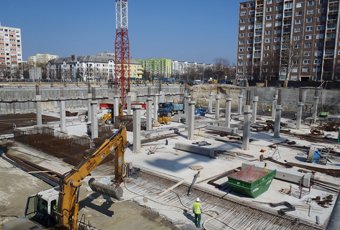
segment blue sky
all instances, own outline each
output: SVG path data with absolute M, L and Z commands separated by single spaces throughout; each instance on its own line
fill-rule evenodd
M 222 57 L 228 59 L 230 63 L 235 63 L 237 48 L 237 36 L 239 4 L 240 0 L 129 0 L 129 34 L 132 58 L 138 58 L 165 57 L 177 60 L 195 61 L 213 63 L 215 59 Z M 72 54 L 81 55 L 93 54 L 104 51 L 114 52 L 115 16 L 114 0 L 60 0 L 56 1 L 48 0 L 1 0 L 1 9 L 0 20 L 2 25 L 7 26 L 18 27 L 22 29 L 23 51 L 24 59 L 37 53 L 50 53 L 62 56 L 68 56 Z

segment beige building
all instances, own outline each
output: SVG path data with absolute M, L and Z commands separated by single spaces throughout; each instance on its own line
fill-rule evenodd
M 19 28 L 8 27 L 4 26 L 0 26 L 0 66 L 15 66 L 22 62 L 23 61 L 22 56 L 22 46 L 21 29 Z
M 60 57 L 56 55 L 46 54 L 36 54 L 36 55 L 28 57 L 28 61 L 27 59 L 29 65 L 31 65 L 35 66 L 41 64 L 43 65 L 46 64 L 51 60 L 59 58 Z
M 340 23 L 339 4 L 340 0 L 253 0 L 240 3 L 238 42 L 237 71 L 237 77 L 259 80 L 269 79 L 276 80 L 295 80 L 299 81 L 308 80 L 340 80 Z

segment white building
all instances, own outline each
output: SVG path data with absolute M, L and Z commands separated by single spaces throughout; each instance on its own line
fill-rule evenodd
M 209 68 L 213 68 L 213 64 L 209 64 L 193 62 L 179 61 L 173 61 L 172 68 L 172 72 L 175 76 L 179 75 L 183 75 L 189 72 L 190 69 L 197 70 L 199 69 L 204 70 Z
M 101 54 L 90 56 L 85 56 L 75 57 L 73 54 L 71 57 L 63 58 L 59 58 L 49 61 L 47 66 L 48 78 L 52 80 L 71 81 L 81 81 L 94 80 L 98 81 L 100 80 L 107 81 L 110 79 L 114 79 L 114 67 L 115 69 L 114 60 L 114 56 L 110 53 L 101 53 Z
M 15 66 L 22 62 L 22 46 L 21 29 L 19 28 L 0 26 L 0 66 Z
M 46 64 L 51 60 L 59 58 L 59 56 L 50 54 L 36 54 L 36 55 L 28 57 L 28 64 L 34 66 L 41 64 Z

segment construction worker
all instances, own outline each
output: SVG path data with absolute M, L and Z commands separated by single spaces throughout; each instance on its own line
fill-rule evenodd
M 202 211 L 201 207 L 200 200 L 201 199 L 197 198 L 193 205 L 193 212 L 195 216 L 195 224 L 197 228 L 200 228 L 201 216 Z

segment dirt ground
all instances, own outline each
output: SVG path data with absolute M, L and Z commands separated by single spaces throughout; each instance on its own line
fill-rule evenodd
M 120 229 L 133 230 L 138 229 L 163 230 L 178 229 L 171 225 L 171 223 L 150 210 L 130 201 L 117 202 L 112 199 L 90 191 L 83 186 L 80 193 L 80 218 L 84 215 L 86 222 L 99 229 L 106 230 L 116 230 Z M 38 179 L 12 165 L 0 157 L 0 216 L 0 230 L 3 223 L 13 220 L 19 217 L 23 217 L 27 198 L 28 197 L 35 194 L 40 191 L 51 188 L 50 186 Z
M 17 127 L 21 127 L 28 126 L 36 125 L 36 114 L 34 113 L 29 113 L 27 114 L 16 114 L 0 115 L 0 134 L 9 134 L 13 132 L 13 128 Z M 53 121 L 58 121 L 59 119 L 54 117 L 48 116 L 43 115 L 42 119 L 44 124 L 45 123 Z

